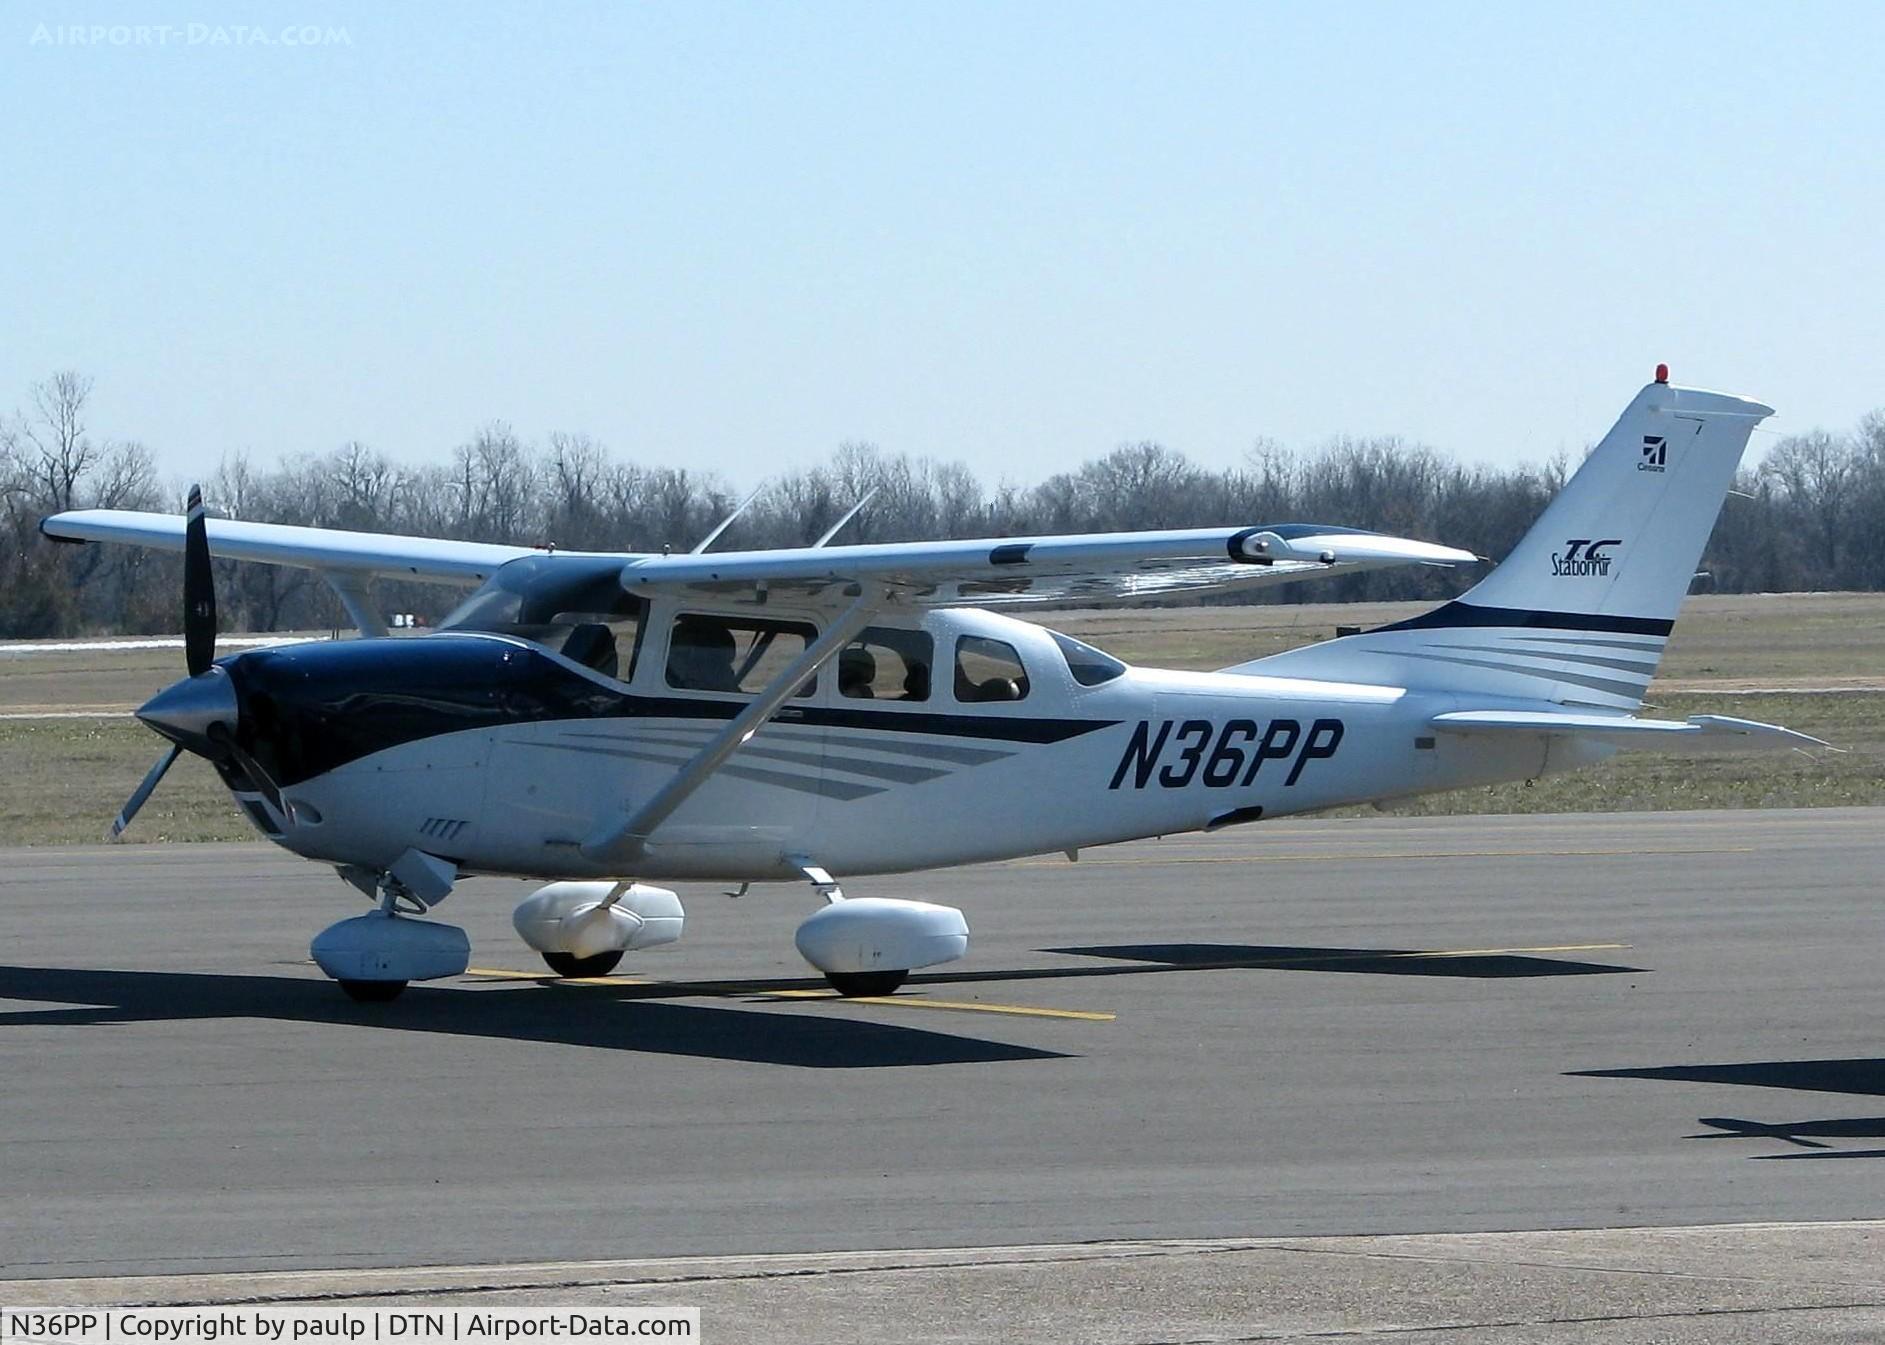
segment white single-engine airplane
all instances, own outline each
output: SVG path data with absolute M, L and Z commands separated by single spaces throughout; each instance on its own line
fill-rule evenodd
M 357 999 L 391 999 L 410 981 L 458 975 L 469 965 L 464 931 L 421 916 L 471 873 L 553 879 L 516 909 L 515 929 L 562 976 L 604 975 L 626 952 L 677 939 L 684 915 L 675 893 L 632 879 L 807 880 L 827 902 L 798 927 L 797 949 L 841 994 L 890 994 L 911 970 L 964 956 L 968 926 L 956 908 L 896 898 L 845 898 L 835 879 L 1062 851 L 1566 770 L 1629 748 L 1824 745 L 1787 729 L 1723 717 L 1639 718 L 1637 712 L 1752 429 L 1771 408 L 1734 396 L 1670 385 L 1661 368 L 1509 556 L 1467 595 L 1416 618 L 1207 674 L 1131 667 L 1076 640 L 984 608 L 1230 590 L 1398 564 L 1471 564 L 1471 552 L 1353 529 L 1299 525 L 851 546 L 680 555 L 579 553 L 208 519 L 194 491 L 187 517 L 118 511 L 67 511 L 41 524 L 54 540 L 123 542 L 184 551 L 187 677 L 152 698 L 137 715 L 172 744 L 118 816 L 120 833 L 181 751 L 208 758 L 259 831 L 288 850 L 331 865 L 379 905 L 318 935 L 314 960 Z M 365 638 L 258 649 L 216 660 L 211 556 L 313 569 L 334 585 Z M 479 586 L 432 635 L 391 639 L 369 593 L 374 576 Z

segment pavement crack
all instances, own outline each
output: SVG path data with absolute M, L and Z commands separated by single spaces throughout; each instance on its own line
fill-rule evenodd
M 421 1285 L 361 1286 L 346 1289 L 279 1292 L 235 1297 L 159 1298 L 120 1302 L 114 1305 L 129 1308 L 155 1307 L 254 1306 L 294 1303 L 335 1303 L 363 1299 L 415 1299 L 491 1293 L 544 1292 L 594 1288 L 651 1289 L 710 1283 L 739 1283 L 950 1271 L 993 1271 L 1025 1266 L 1144 1260 L 1265 1250 L 1254 1246 L 1206 1247 L 1177 1243 L 1169 1246 L 1109 1249 L 1045 1256 L 1012 1255 L 999 1258 L 925 1260 L 921 1258 L 861 1265 L 826 1265 L 642 1275 L 630 1278 L 619 1274 L 524 1280 L 495 1276 L 481 1282 Z
M 1855 1311 L 1885 1306 L 1885 1300 L 1849 1303 L 1690 1309 L 1679 1311 L 1504 1319 L 1478 1322 L 1460 1321 L 1416 1325 L 1398 1324 L 1370 1327 L 1260 1333 L 1253 1335 L 1192 1337 L 1141 1341 L 1137 1345 L 1263 1345 L 1267 1342 L 1302 1340 L 1360 1340 L 1449 1332 L 1504 1330 L 1538 1327 L 1602 1325 L 1708 1318 L 1751 1318 L 1760 1316 Z
M 1784 1284 L 1792 1288 L 1810 1286 L 1885 1294 L 1885 1284 L 1871 1281 L 1805 1280 L 1796 1277 L 1692 1272 L 1651 1267 L 1639 1267 L 1487 1256 L 1451 1256 L 1442 1254 L 1389 1251 L 1364 1248 L 1317 1247 L 1285 1244 L 1260 1250 L 1293 1251 L 1304 1255 L 1406 1261 L 1437 1266 L 1469 1266 L 1648 1277 L 1676 1280 L 1761 1285 Z

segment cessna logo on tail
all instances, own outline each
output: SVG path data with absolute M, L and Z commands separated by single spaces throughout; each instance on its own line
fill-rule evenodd
M 1642 447 L 1642 460 L 1637 465 L 1637 470 L 1661 473 L 1666 470 L 1666 460 L 1667 446 L 1665 437 L 1658 435 L 1644 435 Z
M 1613 558 L 1603 549 L 1622 545 L 1622 539 L 1568 539 L 1565 553 L 1552 555 L 1552 570 L 1555 577 L 1609 576 Z

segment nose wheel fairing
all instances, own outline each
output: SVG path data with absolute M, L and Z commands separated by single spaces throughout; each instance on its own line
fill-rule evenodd
M 319 967 L 358 1000 L 392 999 L 409 981 L 440 979 L 464 974 L 469 965 L 470 947 L 468 935 L 459 927 L 429 920 L 421 920 L 381 909 L 338 922 L 325 930 L 312 941 L 310 952 Z M 372 987 L 362 994 L 355 987 Z

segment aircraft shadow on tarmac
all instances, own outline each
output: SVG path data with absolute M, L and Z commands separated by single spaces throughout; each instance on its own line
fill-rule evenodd
M 851 1017 L 769 1012 L 755 1005 L 782 991 L 822 991 L 825 981 L 799 977 L 744 981 L 533 981 L 522 995 L 443 985 L 416 985 L 394 1004 L 355 1004 L 312 976 L 253 976 L 38 966 L 0 966 L 0 998 L 57 1004 L 61 1007 L 0 1013 L 0 1028 L 247 1018 L 510 1040 L 835 1070 L 897 1066 L 1067 1059 L 1067 1053 Z M 910 987 L 1189 972 L 1234 968 L 1366 972 L 1388 976 L 1592 976 L 1641 968 L 1498 953 L 1447 955 L 1373 948 L 1273 948 L 1251 944 L 1124 944 L 1105 948 L 1049 948 L 1047 952 L 1112 960 L 1112 964 L 931 972 L 910 978 Z M 740 998 L 738 1007 L 671 1003 L 682 998 Z M 623 1012 L 594 1013 L 592 1002 L 599 994 Z
M 392 1005 L 358 1005 L 344 999 L 328 981 L 304 977 L 0 966 L 0 999 L 59 1003 L 68 1007 L 0 1012 L 0 1031 L 15 1026 L 112 1024 L 240 1018 L 372 1027 L 378 1029 L 585 1046 L 602 1049 L 826 1069 L 844 1069 L 1062 1059 L 1059 1052 L 847 1017 L 654 1002 L 632 995 L 608 995 L 613 987 L 585 985 L 564 994 L 496 994 L 469 988 L 414 987 Z M 598 992 L 620 1003 L 617 1012 L 596 1012 L 593 996 Z
M 1643 1079 L 1680 1082 L 1699 1082 L 1885 1097 L 1885 1059 L 1833 1059 L 1670 1066 L 1650 1068 L 1574 1071 L 1576 1077 Z M 1843 1118 L 1775 1123 L 1760 1122 L 1728 1117 L 1701 1117 L 1697 1123 L 1713 1129 L 1686 1139 L 1776 1139 L 1805 1152 L 1749 1155 L 1758 1160 L 1885 1158 L 1885 1148 L 1837 1150 L 1820 1140 L 1885 1138 L 1885 1117 Z
M 912 973 L 906 984 L 912 991 L 937 986 L 1101 978 L 1232 969 L 1297 970 L 1387 975 L 1475 978 L 1515 978 L 1634 973 L 1645 970 L 1630 966 L 1497 953 L 1459 954 L 1411 950 L 1175 943 L 1167 944 L 1044 948 L 1043 953 L 1111 960 L 1110 964 L 962 970 Z M 770 991 L 822 990 L 826 984 L 820 978 L 776 979 L 714 982 L 657 982 L 621 987 L 625 997 L 656 998 L 751 995 L 763 997 Z
M 1459 954 L 1414 950 L 1330 948 L 1187 943 L 1053 948 L 1046 952 L 1147 963 L 1133 971 L 1205 970 L 1247 968 L 1406 976 L 1488 979 L 1639 973 L 1644 969 L 1629 966 L 1497 952 Z
M 822 979 L 800 978 L 708 982 L 530 981 L 527 993 L 487 993 L 483 987 L 414 986 L 392 1005 L 358 1005 L 341 997 L 330 983 L 312 977 L 0 966 L 0 999 L 53 1003 L 63 1007 L 0 1013 L 0 1027 L 253 1018 L 585 1046 L 602 1049 L 827 1069 L 846 1069 L 1060 1059 L 1067 1053 L 850 1017 L 770 1012 L 761 1007 L 772 994 L 826 989 Z M 1240 968 L 1483 978 L 1607 974 L 1639 971 L 1626 966 L 1508 954 L 1440 955 L 1418 951 L 1211 944 L 1158 944 L 1046 949 L 1052 953 L 1113 960 L 1112 964 L 924 973 L 909 978 L 910 990 L 939 985 L 1121 976 Z M 699 998 L 739 999 L 738 1007 L 672 1003 Z M 596 995 L 621 1007 L 618 1013 L 593 1012 Z

